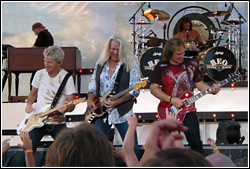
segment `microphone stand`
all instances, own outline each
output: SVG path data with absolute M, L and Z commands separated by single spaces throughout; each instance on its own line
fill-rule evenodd
M 230 1 L 231 6 L 232 5 L 233 5 L 233 9 L 235 9 L 239 16 L 240 31 L 240 35 L 239 39 L 240 37 L 239 42 L 240 40 L 239 49 L 239 70 L 240 74 L 242 72 L 244 75 L 245 77 L 245 70 L 242 69 L 241 60 L 242 54 L 241 50 L 242 52 L 241 46 L 242 48 L 242 34 L 241 19 L 243 19 L 246 23 L 247 21 L 246 20 L 236 8 Z
M 133 18 L 133 41 L 134 55 L 136 51 L 135 46 L 135 16 L 138 12 L 146 3 L 147 2 L 143 2 L 142 4 L 138 9 L 132 16 L 129 20 L 130 22 Z
M 164 29 L 163 34 L 163 39 L 164 37 L 163 42 L 163 48 L 166 42 L 166 22 L 163 27 L 163 31 Z

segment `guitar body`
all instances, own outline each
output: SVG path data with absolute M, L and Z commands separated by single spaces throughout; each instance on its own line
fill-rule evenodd
M 172 105 L 167 102 L 165 102 L 161 101 L 158 106 L 158 112 L 159 116 L 161 119 L 165 119 L 166 117 L 166 109 L 167 107 L 169 112 L 170 111 L 174 108 L 174 112 L 172 111 L 173 113 L 176 112 L 178 113 L 177 118 L 177 120 L 182 121 L 183 121 L 186 115 L 186 113 L 194 111 L 196 111 L 196 109 L 193 104 L 195 101 L 203 96 L 212 92 L 212 87 L 209 88 L 199 93 L 194 96 L 193 93 L 189 92 L 184 92 L 180 97 L 181 101 L 182 99 L 184 104 L 181 108 L 176 108 Z M 229 77 L 228 78 L 221 81 L 218 84 L 220 87 L 230 82 L 238 81 L 242 80 L 241 75 L 236 73 L 236 74 L 229 75 Z
M 46 116 L 41 118 L 39 114 L 41 113 L 44 112 L 48 111 L 50 109 L 50 105 L 47 105 L 45 106 L 39 111 L 40 113 L 37 113 L 34 111 L 26 115 L 22 121 L 18 125 L 17 130 L 17 134 L 19 134 L 21 130 L 22 131 L 26 131 L 28 132 L 35 128 L 38 128 L 44 126 L 44 125 L 43 121 L 48 117 Z
M 54 112 L 60 109 L 60 106 L 52 109 L 50 109 L 51 107 L 51 105 L 47 105 L 40 109 L 39 113 L 38 113 L 34 111 L 26 115 L 22 121 L 18 124 L 17 129 L 17 134 L 20 134 L 21 131 L 25 131 L 29 132 L 33 129 L 35 128 L 39 128 L 43 126 L 44 126 L 45 123 L 44 122 L 49 114 Z M 71 104 L 73 104 L 75 105 L 81 102 L 84 102 L 85 100 L 85 98 L 80 98 L 69 102 L 64 105 L 67 106 Z
M 106 114 L 106 107 L 104 105 L 104 101 L 108 99 L 108 97 L 111 93 L 111 91 L 110 91 L 106 93 L 100 98 L 94 98 L 93 102 L 94 102 L 97 108 L 94 112 L 92 112 L 87 108 L 85 112 L 85 121 L 89 123 L 93 123 L 92 122 L 95 117 L 100 117 Z M 111 99 L 110 97 L 111 101 L 112 101 L 117 99 L 121 97 L 133 89 L 138 90 L 143 87 L 145 87 L 147 85 L 147 81 L 138 81 L 140 82 L 136 82 L 136 84 L 134 86 L 124 90 L 114 95 L 112 95 Z
M 177 120 L 182 121 L 183 121 L 186 115 L 186 113 L 194 111 L 196 111 L 196 109 L 193 105 L 192 103 L 189 105 L 184 104 L 181 108 L 178 109 L 179 111 L 177 115 Z M 158 106 L 158 112 L 160 119 L 165 119 L 166 117 L 166 109 L 167 107 L 169 112 L 172 105 L 173 107 L 173 105 L 168 103 L 168 102 L 161 101 Z M 180 97 L 180 99 L 184 101 L 184 100 L 189 98 L 193 96 L 193 93 L 191 92 L 184 92 Z
M 95 117 L 99 117 L 103 116 L 106 112 L 106 107 L 104 106 L 103 105 L 104 100 L 106 100 L 108 96 L 108 94 L 109 96 L 111 92 L 110 91 L 106 93 L 105 94 L 105 95 L 100 98 L 95 97 L 93 101 L 96 104 L 94 105 L 98 108 L 93 112 L 91 111 L 87 108 L 85 112 L 85 121 L 88 121 L 90 124 L 92 121 Z

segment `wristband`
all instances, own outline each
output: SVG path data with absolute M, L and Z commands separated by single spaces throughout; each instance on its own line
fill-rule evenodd
M 32 152 L 33 154 L 33 149 L 27 149 L 26 148 L 25 153 L 29 153 Z
M 169 100 L 169 104 L 171 104 L 172 95 Z
M 217 146 L 215 147 L 214 148 L 215 151 L 219 149 L 218 148 Z

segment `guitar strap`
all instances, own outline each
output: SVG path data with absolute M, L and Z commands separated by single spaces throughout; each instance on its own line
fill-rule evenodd
M 68 79 L 71 75 L 71 74 L 69 71 L 64 78 L 56 94 L 56 96 L 55 96 L 53 101 L 51 105 L 51 109 L 54 108 L 58 101 L 60 97 L 65 86 Z
M 191 91 L 192 93 L 194 89 L 193 88 L 193 87 L 190 76 L 188 71 L 187 62 L 185 58 L 184 63 L 185 63 L 185 67 L 187 74 L 190 85 Z

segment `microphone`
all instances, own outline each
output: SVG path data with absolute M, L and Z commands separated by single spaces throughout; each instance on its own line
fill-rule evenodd
M 148 8 L 151 8 L 150 2 L 149 1 Z
M 189 40 L 189 32 L 187 30 L 187 40 Z
M 227 4 L 226 1 L 224 6 L 227 7 Z

